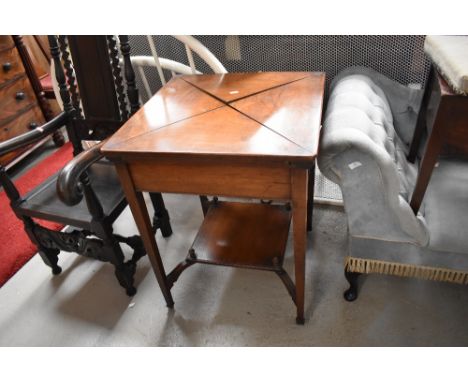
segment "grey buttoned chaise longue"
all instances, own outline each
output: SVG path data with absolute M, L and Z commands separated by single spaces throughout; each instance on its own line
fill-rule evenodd
M 448 156 L 441 156 L 434 170 L 419 211 L 415 214 L 409 204 L 418 172 L 418 160 L 411 164 L 407 159 L 423 91 L 402 85 L 370 69 L 356 67 L 347 69 L 336 76 L 330 87 L 330 94 L 324 119 L 318 163 L 320 170 L 326 177 L 340 186 L 343 196 L 348 228 L 348 253 L 345 259 L 345 275 L 351 287 L 345 292 L 345 298 L 349 301 L 356 299 L 358 290 L 357 279 L 360 274 L 383 274 L 468 284 L 468 161 Z M 424 143 L 420 146 L 423 153 Z

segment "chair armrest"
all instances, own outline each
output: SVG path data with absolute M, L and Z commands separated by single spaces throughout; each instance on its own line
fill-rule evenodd
M 65 125 L 69 117 L 67 113 L 62 112 L 51 120 L 44 124 L 30 131 L 0 143 L 0 157 L 10 152 L 18 149 L 40 140 L 54 132 L 60 128 Z
M 80 181 L 83 173 L 95 162 L 103 158 L 103 156 L 100 151 L 104 141 L 83 152 L 76 156 L 61 170 L 57 179 L 57 193 L 60 199 L 66 204 L 70 206 L 78 204 L 83 199 L 83 188 Z

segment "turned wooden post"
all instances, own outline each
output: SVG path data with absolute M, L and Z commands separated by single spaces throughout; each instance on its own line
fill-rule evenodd
M 121 46 L 120 46 L 124 61 L 124 71 L 127 87 L 127 93 L 130 104 L 131 115 L 133 114 L 140 108 L 138 90 L 136 86 L 135 77 L 135 73 L 132 66 L 130 57 L 130 53 L 131 49 L 128 40 L 128 36 L 124 35 L 119 36 Z
M 48 37 L 52 59 L 54 60 L 55 71 L 55 75 L 59 88 L 60 95 L 63 105 L 64 111 L 72 117 L 74 116 L 74 109 L 70 98 L 70 94 L 67 87 L 65 75 L 62 67 L 61 60 L 61 55 L 56 36 L 50 34 Z M 80 141 L 77 136 L 72 126 L 72 122 L 70 119 L 67 123 L 66 127 L 69 138 L 71 140 L 73 147 L 73 154 L 76 156 L 83 150 Z
M 28 51 L 23 41 L 23 37 L 20 35 L 13 35 L 14 42 L 21 59 L 30 83 L 33 89 L 37 99 L 40 108 L 43 114 L 46 121 L 50 121 L 54 116 L 54 115 L 46 98 L 40 82 L 37 76 L 32 62 Z M 58 130 L 53 133 L 53 139 L 57 147 L 59 147 L 63 145 L 65 141 L 62 133 Z
M 82 111 L 80 105 L 80 99 L 76 82 L 75 74 L 69 52 L 68 47 L 68 43 L 67 36 L 61 35 L 58 39 L 62 56 L 63 64 L 65 69 L 67 81 L 73 107 L 75 109 L 76 115 L 75 113 L 76 118 L 83 119 Z
M 128 112 L 125 92 L 119 59 L 119 53 L 117 45 L 117 40 L 115 36 L 107 36 L 108 46 L 109 44 L 109 50 L 112 68 L 113 73 L 115 82 L 115 87 L 117 92 L 120 109 L 122 120 L 126 121 L 128 118 Z

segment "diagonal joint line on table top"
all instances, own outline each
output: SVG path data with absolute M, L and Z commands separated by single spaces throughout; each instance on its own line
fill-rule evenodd
M 183 80 L 190 85 L 219 101 L 228 106 L 230 106 L 230 104 L 258 94 L 283 86 L 299 81 L 311 76 L 313 75 L 309 74 L 303 77 L 293 80 L 280 84 L 273 86 L 269 88 L 258 91 L 241 97 L 234 99 L 230 101 L 226 101 L 213 94 L 202 88 L 181 77 L 182 81 Z
M 252 120 L 271 131 L 276 134 L 280 136 L 291 143 L 292 143 L 296 146 L 304 150 L 310 154 L 310 150 L 300 145 L 286 136 L 273 129 L 259 121 L 249 115 L 229 104 L 227 104 L 227 106 L 239 113 Z
M 270 88 L 259 91 L 231 101 L 227 102 L 223 100 L 215 95 L 196 85 L 186 80 L 182 76 L 182 79 L 190 85 L 194 87 L 215 99 L 239 113 L 261 125 L 269 130 L 285 139 L 291 143 L 304 150 L 307 152 L 310 152 L 310 150 L 298 144 L 282 134 L 271 128 L 262 123 L 249 115 L 243 112 L 231 105 L 233 103 L 255 95 L 268 91 L 300 81 L 308 77 L 312 77 L 310 74 L 303 77 L 278 85 L 274 86 Z
M 212 109 L 192 115 L 173 122 L 146 132 L 142 134 L 119 141 L 117 144 L 112 145 L 108 146 L 111 148 L 116 146 L 114 145 L 119 145 L 124 142 L 127 143 L 137 138 L 139 138 L 147 135 L 156 131 L 158 131 L 164 128 L 175 124 L 195 117 L 208 113 L 221 108 L 225 107 L 225 105 L 223 104 Z
M 255 122 L 259 124 L 269 130 L 308 153 L 310 153 L 310 150 L 300 145 L 289 138 L 264 124 L 254 118 L 231 105 L 233 103 L 258 94 L 291 84 L 302 80 L 306 78 L 311 77 L 311 74 L 306 75 L 306 76 L 280 84 L 236 99 L 231 101 L 227 102 L 216 96 L 210 93 L 204 89 L 188 81 L 181 77 L 186 83 L 222 103 L 223 105 L 217 107 L 200 113 L 195 114 L 168 124 L 146 132 L 140 135 L 122 140 L 119 144 L 125 142 L 127 143 L 131 141 L 167 127 L 191 118 L 205 114 L 221 108 L 227 106 L 233 110 Z

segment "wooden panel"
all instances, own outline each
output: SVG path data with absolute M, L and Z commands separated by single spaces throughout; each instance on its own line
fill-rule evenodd
M 284 205 L 268 205 L 255 203 L 217 202 L 211 206 L 203 222 L 191 248 L 195 251 L 196 262 L 276 271 L 281 269 L 285 249 L 289 233 L 291 214 Z
M 276 160 L 300 161 L 305 164 L 313 162 L 317 153 L 324 86 L 324 73 L 290 73 L 268 73 L 264 76 L 259 73 L 223 75 L 224 83 L 234 86 L 238 81 L 240 89 L 256 89 L 274 84 L 278 86 L 274 90 L 266 91 L 239 101 L 240 108 L 245 107 L 246 111 L 240 112 L 230 105 L 222 107 L 206 93 L 182 86 L 180 78 L 170 83 L 166 87 L 138 112 L 104 145 L 102 150 L 105 155 L 115 156 L 121 153 L 136 153 L 152 157 L 178 154 L 189 156 L 205 156 L 215 155 L 227 158 L 254 158 Z M 197 81 L 203 83 L 204 78 L 213 79 L 211 75 L 197 76 Z M 185 76 L 181 78 L 195 81 L 195 77 Z M 255 117 L 261 120 L 266 126 L 258 122 Z M 263 94 L 272 93 L 264 99 Z M 273 120 L 268 119 L 268 115 L 274 116 Z
M 147 153 L 153 156 L 171 153 L 194 155 L 217 155 L 237 157 L 254 157 L 273 158 L 284 157 L 290 159 L 300 158 L 305 161 L 311 159 L 311 154 L 299 146 L 266 128 L 258 123 L 229 107 L 222 107 L 206 113 L 175 123 L 126 141 L 116 148 L 111 146 L 113 138 L 103 148 L 104 153 L 108 150 L 138 153 Z M 149 119 L 153 115 L 148 115 Z
M 0 52 L 0 86 L 4 83 L 11 80 L 21 77 L 24 73 L 24 68 L 20 58 L 15 47 Z
M 12 37 L 8 35 L 0 35 L 0 51 L 2 51 L 6 49 L 8 49 L 15 46 Z
M 230 196 L 287 200 L 290 196 L 290 169 L 286 167 L 261 166 L 254 163 L 245 165 L 225 163 L 221 162 L 217 163 L 213 160 L 185 162 L 174 160 L 159 160 L 155 162 L 149 161 L 130 163 L 129 168 L 136 189 L 140 191 L 152 191 L 209 195 Z
M 50 63 L 51 59 L 50 46 L 49 47 L 48 36 L 46 35 L 34 35 L 35 40 L 37 44 L 40 48 L 42 52 L 48 63 Z
M 449 114 L 444 117 L 446 121 L 447 127 L 445 132 L 446 136 L 444 137 L 447 144 L 460 151 L 468 155 L 468 97 L 457 95 L 455 96 L 451 96 L 447 99 L 447 97 L 443 97 L 443 102 L 450 102 Z
M 316 73 L 309 77 L 286 85 L 277 87 L 243 99 L 232 103 L 231 106 L 259 122 L 302 147 L 315 154 L 318 150 L 319 132 L 321 119 L 325 77 L 323 73 Z
M 0 89 L 0 125 L 10 121 L 18 113 L 25 109 L 30 105 L 36 102 L 35 94 L 29 83 L 28 78 L 25 76 L 11 83 L 8 83 Z M 24 94 L 23 98 L 19 97 L 20 93 Z
M 223 106 L 224 104 L 197 89 L 179 78 L 175 78 L 170 81 L 151 98 L 127 123 L 112 136 L 112 141 L 107 147 L 115 147 L 124 141 L 160 128 L 165 126 Z
M 307 72 L 262 72 L 260 73 L 237 73 L 200 75 L 184 76 L 183 78 L 187 81 L 215 97 L 227 103 L 252 95 L 265 90 L 307 77 L 311 74 Z
M 38 78 L 41 78 L 49 74 L 50 68 L 50 64 L 48 59 L 44 53 L 41 46 L 38 43 L 35 36 L 29 35 L 23 35 L 23 42 L 27 50 L 32 63 L 33 68 Z
M 44 118 L 42 113 L 38 106 L 36 106 L 18 116 L 17 118 L 10 122 L 0 127 L 0 142 L 1 142 L 19 135 L 26 132 L 30 129 L 30 124 L 34 122 L 40 125 L 44 123 Z M 0 157 L 0 164 L 4 165 L 8 163 L 21 153 L 27 150 L 29 148 L 24 148 L 24 149 L 16 151 Z
M 16 136 L 30 130 L 30 124 L 35 123 L 39 126 L 44 123 L 44 118 L 39 107 L 35 106 L 29 110 L 21 114 L 16 118 L 12 121 L 0 127 L 0 142 Z
M 109 56 L 106 36 L 76 36 L 68 35 L 69 46 L 73 61 L 84 113 L 87 118 L 92 119 L 101 119 L 120 120 L 120 113 Z

